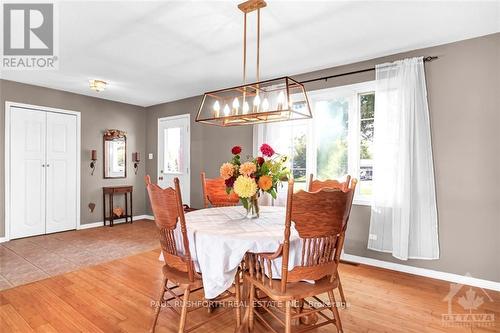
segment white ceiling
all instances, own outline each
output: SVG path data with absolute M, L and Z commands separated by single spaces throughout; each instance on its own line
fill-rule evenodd
M 148 106 L 200 94 L 206 91 L 240 84 L 242 75 L 242 13 L 236 8 L 237 2 L 232 1 L 198 2 L 177 1 L 135 2 L 59 2 L 60 41 L 59 46 L 60 68 L 56 71 L 3 71 L 1 78 L 144 106 Z M 261 67 L 262 79 L 296 74 L 410 50 L 484 35 L 500 31 L 500 1 L 477 2 L 395 1 L 342 2 L 338 1 L 268 1 L 268 7 L 262 11 Z M 101 79 L 109 82 L 108 90 L 96 94 L 88 88 L 88 79 Z M 255 48 L 253 44 L 249 47 L 250 79 L 253 80 Z M 249 18 L 249 39 L 255 43 L 254 19 Z

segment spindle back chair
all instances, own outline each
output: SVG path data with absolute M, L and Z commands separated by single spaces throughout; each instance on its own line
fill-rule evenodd
M 189 329 L 185 328 L 189 300 L 191 293 L 203 289 L 201 275 L 197 273 L 191 255 L 182 199 L 178 177 L 174 179 L 174 188 L 163 189 L 157 185 L 151 183 L 150 177 L 146 176 L 145 181 L 159 235 L 161 250 L 165 263 L 162 269 L 163 277 L 159 298 L 156 304 L 153 323 L 150 331 L 154 332 L 160 311 L 163 302 L 168 302 L 174 299 L 182 303 L 182 308 L 180 312 L 172 307 L 167 307 L 180 316 L 178 333 L 189 332 L 201 326 L 207 322 L 215 319 L 233 309 L 229 308 L 214 315 L 209 319 L 193 325 Z M 180 227 L 182 241 L 178 244 L 175 230 Z M 217 301 L 234 295 L 226 291 Z M 238 326 L 240 322 L 239 307 L 235 306 Z M 171 298 L 165 299 L 165 293 L 171 294 Z M 171 287 L 167 286 L 169 281 L 176 286 Z M 180 295 L 175 289 L 180 289 L 184 292 Z M 239 282 L 235 289 L 239 293 Z M 188 311 L 196 310 L 203 307 L 193 308 Z
M 239 197 L 233 192 L 228 194 L 226 191 L 226 186 L 225 182 L 223 178 L 207 179 L 205 172 L 201 172 L 201 179 L 203 192 L 204 208 L 208 208 L 210 206 L 214 207 L 235 206 L 239 204 Z
M 245 279 L 250 286 L 250 308 L 245 318 L 247 327 L 252 331 L 254 314 L 271 331 L 277 332 L 265 319 L 259 311 L 254 311 L 255 290 L 259 290 L 272 300 L 280 302 L 284 307 L 285 321 L 281 320 L 271 308 L 263 307 L 271 316 L 279 321 L 285 328 L 286 333 L 291 332 L 291 319 L 298 319 L 311 313 L 319 313 L 325 320 L 317 324 L 308 326 L 304 331 L 329 324 L 334 324 L 339 332 L 343 332 L 333 291 L 338 286 L 336 258 L 340 256 L 341 246 L 340 238 L 349 217 L 354 191 L 351 187 L 344 191 L 339 189 L 326 188 L 313 192 L 300 191 L 293 194 L 293 181 L 289 181 L 288 190 L 284 237 L 283 242 L 275 253 L 248 253 L 246 257 L 246 266 L 249 270 L 245 275 Z M 292 221 L 300 239 L 301 245 L 300 263 L 289 269 L 289 258 Z M 310 305 L 310 311 L 302 312 L 303 305 L 298 306 L 296 313 L 292 315 L 292 305 L 295 300 L 302 305 L 307 297 L 312 297 L 323 306 L 317 307 Z M 273 278 L 273 261 L 281 257 L 281 279 Z M 330 304 L 325 303 L 316 296 L 323 293 L 328 293 Z M 329 317 L 321 311 L 332 310 L 333 318 Z M 303 281 L 314 281 L 313 284 Z
M 313 179 L 313 174 L 310 174 L 309 187 L 309 191 L 316 191 L 320 190 L 324 188 L 330 188 L 339 189 L 345 191 L 348 189 L 352 189 L 353 193 L 355 193 L 357 183 L 357 179 L 353 178 L 351 182 L 351 176 L 347 174 L 345 182 L 341 182 L 337 180 L 330 180 L 330 179 L 322 181 Z M 345 295 L 338 271 L 337 272 L 338 284 L 338 289 L 340 294 L 341 300 L 344 305 L 346 304 L 346 299 Z M 339 238 L 339 248 L 342 249 L 344 244 L 345 239 L 345 235 L 347 227 L 347 220 L 341 234 Z M 339 251 L 336 256 L 337 265 L 340 263 L 340 257 L 341 251 Z M 349 214 L 352 206 L 352 202 L 349 206 Z
M 149 176 L 146 176 L 147 191 L 149 195 L 150 201 L 159 235 L 162 254 L 165 261 L 166 265 L 181 272 L 187 273 L 189 281 L 194 281 L 196 274 L 190 252 L 185 218 L 178 178 L 173 179 L 175 188 L 170 188 L 163 189 L 157 185 L 151 183 Z M 179 223 L 182 236 L 182 252 L 176 241 L 175 230 Z

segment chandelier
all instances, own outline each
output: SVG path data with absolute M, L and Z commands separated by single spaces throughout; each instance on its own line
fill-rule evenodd
M 203 98 L 196 117 L 196 122 L 204 123 L 221 126 L 231 126 L 248 125 L 260 123 L 312 118 L 309 102 L 303 84 L 287 76 L 269 80 L 260 81 L 260 9 L 268 5 L 262 0 L 250 0 L 238 5 L 244 16 L 243 53 L 243 85 L 204 93 Z M 246 84 L 247 32 L 247 14 L 257 10 L 257 44 L 256 67 L 256 82 Z

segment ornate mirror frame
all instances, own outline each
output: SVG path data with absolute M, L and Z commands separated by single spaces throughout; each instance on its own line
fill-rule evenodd
M 103 175 L 104 179 L 110 179 L 127 178 L 127 151 L 126 132 L 121 130 L 113 129 L 108 129 L 104 132 L 103 139 Z M 118 176 L 114 176 L 110 175 L 110 171 L 108 169 L 107 165 L 107 161 L 109 161 L 109 157 L 106 155 L 109 155 L 108 147 L 110 147 L 105 143 L 111 141 L 124 141 L 124 166 L 123 175 Z

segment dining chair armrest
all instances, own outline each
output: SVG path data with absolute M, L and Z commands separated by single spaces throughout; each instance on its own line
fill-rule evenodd
M 272 260 L 273 260 L 281 256 L 282 256 L 283 248 L 283 244 L 280 244 L 279 248 L 273 253 L 255 253 L 265 259 Z
M 273 277 L 272 272 L 272 261 L 282 256 L 283 254 L 283 244 L 281 244 L 275 252 L 263 252 L 259 253 L 247 252 L 247 255 L 245 257 L 245 265 L 247 269 L 248 274 L 252 277 L 254 277 L 260 280 L 264 283 L 267 276 L 269 285 L 271 286 Z

